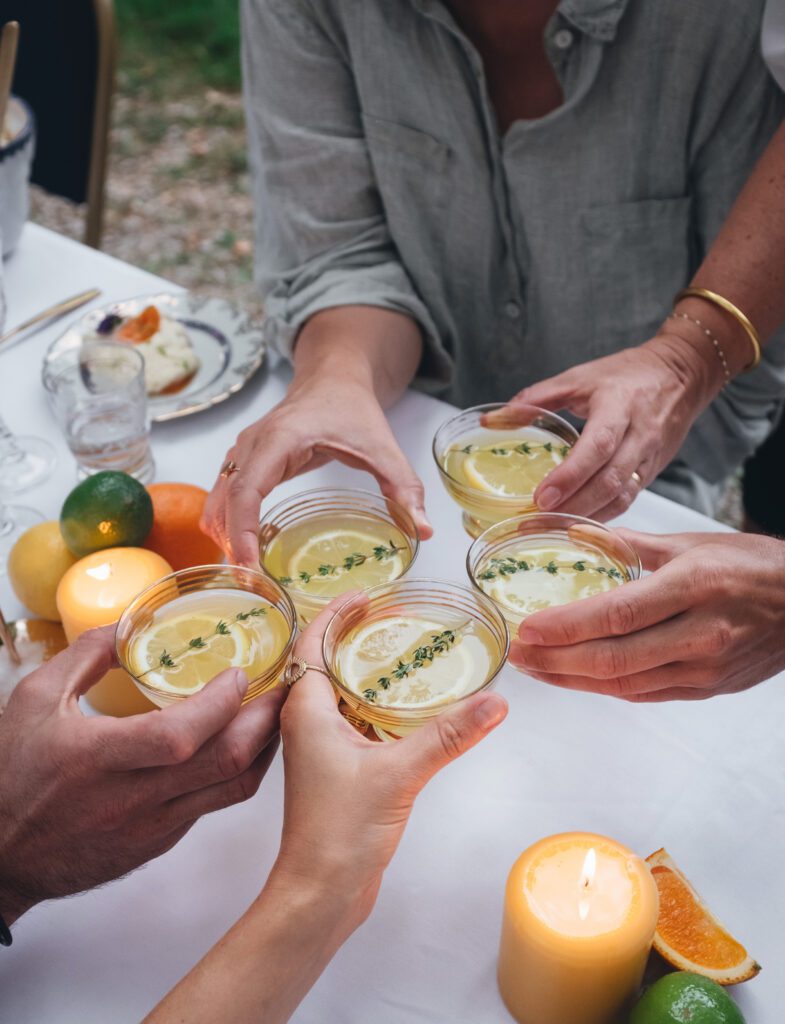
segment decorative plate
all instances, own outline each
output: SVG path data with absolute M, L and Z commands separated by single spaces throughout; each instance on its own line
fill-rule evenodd
M 153 422 L 163 422 L 202 411 L 223 401 L 241 389 L 263 363 L 266 347 L 261 328 L 252 326 L 247 315 L 225 300 L 199 297 L 184 292 L 179 294 L 163 293 L 137 297 L 92 310 L 72 325 L 52 343 L 45 357 L 42 370 L 42 378 L 46 387 L 48 374 L 58 356 L 80 346 L 85 338 L 95 339 L 97 326 L 110 314 L 125 318 L 134 317 L 150 304 L 156 306 L 162 314 L 180 322 L 186 329 L 201 365 L 194 377 L 176 393 L 148 396 L 150 415 Z

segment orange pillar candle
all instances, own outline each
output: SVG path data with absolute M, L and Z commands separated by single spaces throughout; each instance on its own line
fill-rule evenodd
M 86 630 L 116 622 L 125 608 L 138 593 L 172 571 L 170 564 L 156 553 L 140 548 L 123 547 L 103 550 L 84 557 L 68 569 L 58 586 L 56 601 L 68 643 L 72 642 Z M 142 695 L 126 672 L 120 668 L 109 671 L 88 693 L 87 698 L 95 711 L 114 716 L 125 716 L 150 710 L 156 707 Z
M 659 904 L 657 888 L 646 863 L 621 844 L 604 837 L 588 833 L 566 833 L 541 840 L 525 851 L 514 865 L 507 882 L 497 981 L 505 1004 L 518 1024 L 608 1024 L 618 1021 L 639 990 L 657 923 Z

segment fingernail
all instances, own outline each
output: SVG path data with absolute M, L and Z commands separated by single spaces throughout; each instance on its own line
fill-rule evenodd
M 537 630 L 523 623 L 519 626 L 518 633 L 518 638 L 522 643 L 534 645 L 539 645 L 543 644 L 543 637 Z
M 549 510 L 558 507 L 562 499 L 562 495 L 559 489 L 552 486 L 548 486 L 536 498 L 537 507 L 543 510 Z
M 483 699 L 475 708 L 474 712 L 477 723 L 484 731 L 488 731 L 500 722 L 506 716 L 507 708 L 505 701 L 500 697 L 496 695 L 490 694 Z

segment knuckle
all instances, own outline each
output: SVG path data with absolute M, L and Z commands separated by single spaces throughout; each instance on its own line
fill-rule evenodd
M 177 724 L 170 721 L 162 724 L 159 730 L 159 735 L 158 739 L 163 757 L 171 763 L 182 764 L 191 759 L 198 749 L 197 741 L 191 730 L 184 727 L 182 723 Z
M 701 645 L 705 653 L 711 656 L 718 656 L 723 654 L 729 647 L 732 639 L 732 631 L 729 625 L 722 621 L 713 622 L 704 630 L 701 641 Z
M 622 478 L 620 471 L 616 466 L 610 466 L 602 475 L 600 479 L 600 483 L 603 494 L 606 500 L 615 499 L 619 497 L 624 488 L 625 482 Z
M 594 449 L 597 455 L 604 459 L 609 459 L 616 449 L 616 436 L 614 431 L 608 427 L 601 427 L 593 437 Z
M 617 647 L 611 644 L 607 644 L 598 648 L 593 659 L 593 666 L 600 678 L 617 682 L 619 676 L 625 673 L 627 666 L 627 658 Z
M 636 602 L 624 594 L 624 588 L 618 588 L 617 592 L 619 596 L 609 605 L 607 613 L 607 631 L 612 635 L 626 635 L 636 630 L 639 620 L 639 615 Z
M 439 737 L 441 746 L 445 755 L 449 760 L 453 760 L 462 754 L 465 748 L 465 739 L 462 731 L 454 722 L 447 720 L 441 720 L 439 723 Z
M 252 752 L 236 737 L 227 737 L 226 739 L 218 743 L 216 747 L 216 764 L 219 777 L 224 780 L 230 780 L 242 775 L 252 762 Z

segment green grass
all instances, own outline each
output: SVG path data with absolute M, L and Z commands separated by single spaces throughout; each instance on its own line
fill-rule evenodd
M 162 56 L 181 66 L 186 66 L 206 84 L 217 88 L 236 89 L 240 86 L 238 0 L 116 0 L 122 50 L 123 65 L 130 70 L 147 57 L 157 62 Z

